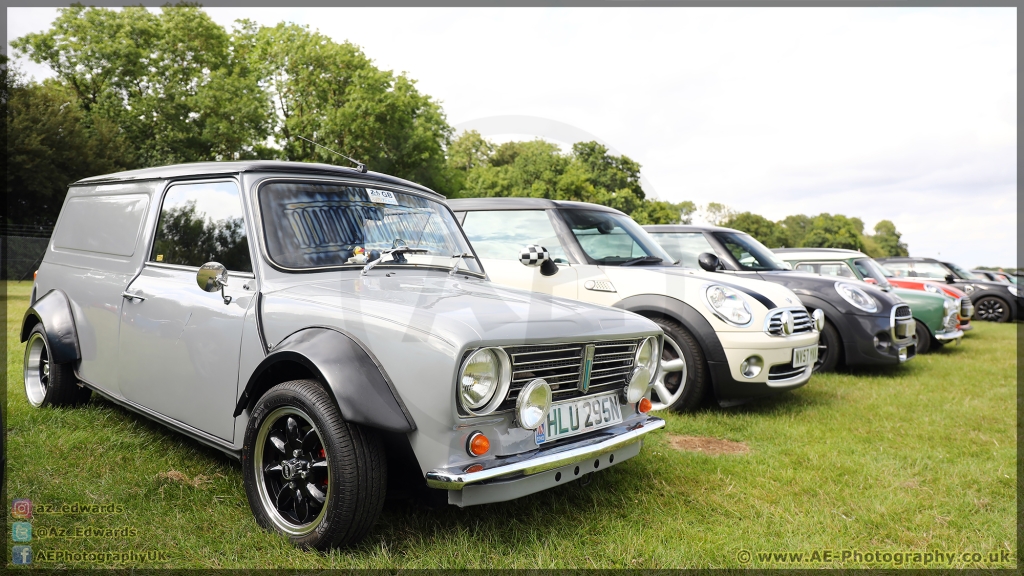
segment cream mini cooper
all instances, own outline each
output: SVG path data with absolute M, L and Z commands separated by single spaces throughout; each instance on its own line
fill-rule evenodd
M 259 524 L 284 534 L 299 546 L 320 549 L 357 542 L 377 520 L 387 489 L 404 482 L 463 506 L 508 500 L 547 489 L 627 460 L 640 452 L 643 436 L 665 424 L 650 415 L 649 387 L 658 374 L 661 331 L 652 321 L 625 311 L 501 287 L 490 281 L 442 196 L 418 185 L 385 175 L 326 165 L 278 162 L 193 163 L 83 179 L 71 186 L 37 276 L 20 335 L 25 343 L 24 384 L 29 402 L 36 407 L 82 404 L 93 392 L 241 460 L 248 502 Z
M 787 288 L 756 280 L 732 278 L 674 265 L 673 259 L 638 225 L 622 212 L 601 205 L 530 198 L 481 198 L 448 201 L 493 280 L 501 284 L 626 309 L 651 318 L 665 331 L 660 374 L 653 388 L 654 408 L 692 409 L 709 393 L 725 406 L 805 385 L 810 376 L 818 354 L 818 333 L 825 319 L 822 312 L 810 316 L 796 295 Z

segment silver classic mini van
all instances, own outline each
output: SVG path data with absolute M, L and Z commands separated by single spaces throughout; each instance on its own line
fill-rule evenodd
M 261 161 L 186 164 L 88 178 L 72 184 L 37 276 L 23 324 L 25 391 L 34 407 L 75 405 L 96 393 L 241 460 L 248 501 L 259 524 L 287 535 L 297 546 L 321 549 L 353 543 L 365 535 L 378 517 L 389 481 L 401 480 L 447 492 L 448 503 L 463 506 L 507 500 L 543 490 L 624 461 L 640 452 L 643 436 L 665 424 L 649 415 L 649 389 L 659 370 L 661 330 L 651 321 L 628 312 L 491 284 L 443 196 L 398 178 L 328 165 Z

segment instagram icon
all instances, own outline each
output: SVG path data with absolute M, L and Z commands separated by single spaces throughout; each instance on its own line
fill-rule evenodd
M 30 499 L 25 498 L 23 499 L 14 499 L 12 503 L 12 514 L 13 518 L 28 519 L 32 518 L 32 503 Z

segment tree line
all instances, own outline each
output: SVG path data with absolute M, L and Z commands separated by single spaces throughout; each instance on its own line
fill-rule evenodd
M 473 131 L 456 137 L 439 101 L 419 91 L 413 78 L 378 69 L 358 46 L 334 40 L 307 27 L 283 23 L 268 28 L 243 19 L 228 32 L 196 5 L 165 6 L 157 14 L 138 6 L 116 10 L 75 5 L 60 10 L 50 29 L 11 41 L 14 50 L 52 69 L 56 77 L 39 82 L 25 80 L 4 58 L 1 75 L 7 139 L 7 224 L 53 225 L 69 183 L 83 177 L 127 169 L 184 162 L 259 159 L 339 163 L 338 157 L 297 137 L 305 137 L 362 161 L 369 169 L 416 181 L 449 197 L 484 196 L 526 196 L 600 203 L 623 211 L 642 224 L 689 223 L 699 207 L 689 201 L 674 203 L 647 198 L 640 185 L 640 164 L 625 156 L 613 156 L 598 142 L 578 142 L 567 152 L 543 140 L 494 144 Z M 736 214 L 713 202 L 707 206 L 719 223 L 747 230 L 768 245 L 849 247 L 880 255 L 907 252 L 891 222 L 883 221 L 869 237 L 859 219 L 837 215 L 795 216 L 776 223 L 747 212 Z

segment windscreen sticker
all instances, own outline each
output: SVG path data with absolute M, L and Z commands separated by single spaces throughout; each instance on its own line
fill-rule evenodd
M 394 205 L 398 205 L 397 199 L 393 193 L 389 191 L 372 189 L 366 188 L 370 200 L 375 203 L 380 203 Z

